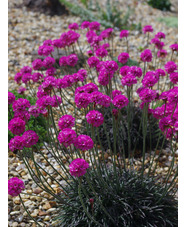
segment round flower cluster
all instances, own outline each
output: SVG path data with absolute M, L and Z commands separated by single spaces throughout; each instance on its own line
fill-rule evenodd
M 94 147 L 94 143 L 93 141 L 89 136 L 85 135 L 79 135 L 76 139 L 74 143 L 75 147 L 82 150 L 83 151 L 91 149 Z
M 25 112 L 27 109 L 28 108 L 30 107 L 30 102 L 26 99 L 20 98 L 15 101 L 14 102 L 12 106 L 14 112 Z
M 23 141 L 24 143 L 22 136 L 15 136 L 13 139 L 12 137 L 8 145 L 9 146 L 9 150 L 13 152 L 17 150 L 22 150 L 24 146 Z
M 8 105 L 10 105 L 14 103 L 15 99 L 15 95 L 13 93 L 9 92 L 8 93 Z
M 85 174 L 87 169 L 89 168 L 89 164 L 83 159 L 78 158 L 74 160 L 70 163 L 69 168 L 69 170 L 72 176 L 76 177 L 80 177 L 84 175 Z
M 14 178 L 10 178 L 8 181 L 8 194 L 14 197 L 19 195 L 24 188 L 25 188 L 24 183 L 24 182 L 16 177 L 12 177 Z
M 161 39 L 165 39 L 166 36 L 165 35 L 163 32 L 158 32 L 155 36 L 155 38 Z
M 128 72 L 126 76 L 124 76 L 121 80 L 121 82 L 123 86 L 127 85 L 128 86 L 132 86 L 132 85 L 137 83 L 137 80 L 135 76 L 133 76 L 133 74 L 129 72 Z
M 142 81 L 143 86 L 146 87 L 151 87 L 151 88 L 158 82 L 159 78 L 155 72 L 156 71 L 148 71 L 145 75 Z
M 177 69 L 177 64 L 175 62 L 171 61 L 170 61 L 166 63 L 164 67 L 165 67 L 165 71 L 169 74 L 175 72 L 178 68 Z
M 129 31 L 127 30 L 122 30 L 120 33 L 120 38 L 126 37 L 127 38 L 129 34 Z
M 71 23 L 73 24 L 69 24 L 68 28 L 74 30 L 78 30 L 79 29 L 79 25 L 76 23 Z
M 128 102 L 129 104 L 128 98 L 123 95 L 117 95 L 113 98 L 112 102 L 114 106 L 120 109 L 124 108 L 123 107 L 128 105 Z
M 158 58 L 162 58 L 162 59 L 166 58 L 167 54 L 167 51 L 163 49 L 162 49 L 157 52 L 157 56 Z
M 170 50 L 171 48 L 173 52 L 174 51 L 178 52 L 178 44 L 176 43 L 174 44 L 173 44 L 169 46 L 170 48 Z
M 91 110 L 86 116 L 87 122 L 93 126 L 94 127 L 98 127 L 103 124 L 104 120 L 104 118 L 102 114 L 103 113 L 99 113 L 101 112 L 95 110 Z
M 76 139 L 77 136 L 75 131 L 69 128 L 66 128 L 64 129 L 60 132 L 59 133 L 58 138 L 59 142 L 65 146 L 66 147 L 67 147 L 74 143 Z
M 129 57 L 129 54 L 127 53 L 120 53 L 118 57 L 118 61 L 123 64 L 124 64 L 128 61 Z
M 65 115 L 61 117 L 58 122 L 59 129 L 62 130 L 66 128 L 70 128 L 74 127 L 75 123 L 75 118 L 70 115 Z
M 18 135 L 22 134 L 25 130 L 25 124 L 26 124 L 24 120 L 23 121 L 20 117 L 16 117 L 14 118 L 9 121 L 8 128 L 13 134 Z
M 170 80 L 173 84 L 177 84 L 178 82 L 178 72 L 174 72 L 170 74 Z
M 152 60 L 152 53 L 150 49 L 147 49 L 143 51 L 140 56 L 142 61 L 145 62 L 151 62 Z
M 150 102 L 154 100 L 156 96 L 156 94 L 157 94 L 155 90 L 152 90 L 148 88 L 143 88 L 139 93 L 139 95 L 140 99 L 144 102 Z
M 153 29 L 151 25 L 148 25 L 144 26 L 142 30 L 143 30 L 144 34 L 148 33 L 149 32 L 153 32 Z
M 36 144 L 37 144 L 38 140 L 39 140 L 39 136 L 33 131 L 31 130 L 27 130 L 29 131 L 25 131 L 22 136 L 24 147 L 28 147 L 27 148 L 31 147 Z

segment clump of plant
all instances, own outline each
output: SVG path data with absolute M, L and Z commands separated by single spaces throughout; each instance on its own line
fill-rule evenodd
M 142 178 L 134 172 L 130 171 L 126 171 L 118 172 L 116 177 L 113 170 L 109 169 L 106 171 L 102 171 L 95 173 L 95 171 L 88 171 L 86 175 L 80 179 L 81 188 L 79 188 L 79 183 L 75 182 L 71 184 L 72 188 L 67 186 L 67 193 L 60 193 L 66 203 L 61 204 L 58 208 L 59 215 L 55 218 L 58 222 L 59 226 L 75 226 L 79 227 L 84 226 L 106 226 L 110 227 L 119 226 L 132 226 L 136 227 L 141 226 L 177 226 L 178 219 L 177 218 L 178 213 L 177 206 L 177 202 L 174 197 L 172 192 L 168 192 L 165 194 L 164 188 L 152 178 L 146 176 Z M 92 219 L 85 215 L 84 208 L 90 214 Z M 104 184 L 101 181 L 99 174 L 101 174 Z M 95 190 L 91 190 L 93 186 Z
M 153 27 L 148 25 L 143 28 L 144 38 L 147 48 L 140 53 L 140 59 L 137 66 L 127 64 L 130 58 L 130 32 L 126 30 L 121 30 L 120 37 L 124 46 L 119 55 L 115 51 L 114 46 L 115 38 L 114 29 L 110 28 L 100 31 L 101 24 L 97 21 L 91 22 L 85 21 L 79 26 L 85 31 L 88 49 L 86 53 L 89 57 L 82 69 L 78 69 L 74 74 L 69 72 L 69 67 L 75 68 L 79 60 L 78 56 L 83 52 L 79 44 L 80 40 L 79 27 L 77 23 L 70 24 L 67 32 L 62 33 L 58 39 L 44 41 L 38 49 L 38 54 L 45 59 L 35 59 L 32 63 L 32 67 L 24 65 L 15 76 L 15 81 L 19 84 L 23 83 L 36 99 L 36 103 L 32 107 L 28 100 L 24 98 L 15 100 L 15 95 L 9 91 L 8 100 L 14 111 L 14 116 L 9 123 L 9 129 L 15 136 L 9 141 L 9 151 L 17 153 L 24 163 L 36 185 L 52 196 L 58 206 L 64 206 L 65 211 L 60 211 L 62 218 L 58 217 L 61 226 L 81 226 L 85 225 L 92 226 L 108 225 L 113 226 L 133 226 L 137 224 L 143 226 L 175 226 L 177 208 L 170 193 L 176 193 L 177 174 L 176 147 L 178 136 L 178 69 L 177 62 L 178 44 L 174 43 L 170 47 L 172 51 L 170 57 L 164 46 L 165 33 L 159 32 L 152 38 Z M 46 118 L 47 132 L 49 140 L 48 144 L 43 144 L 53 159 L 52 164 L 38 144 L 39 137 L 38 132 L 26 128 L 28 121 L 28 113 L 37 119 L 41 115 Z M 172 158 L 168 171 L 160 181 L 161 185 L 154 182 L 156 175 L 165 140 L 169 141 Z M 9 181 L 9 194 L 13 196 L 19 196 L 22 203 L 21 194 L 24 189 L 24 181 L 12 177 Z M 141 155 L 136 161 L 134 158 L 135 144 L 141 140 Z M 48 167 L 52 168 L 53 173 L 36 161 L 35 151 L 38 158 L 42 158 Z M 109 146 L 109 150 L 104 149 L 100 142 L 103 131 L 107 137 L 103 138 Z M 156 135 L 150 129 L 154 130 L 154 123 L 160 125 Z M 86 133 L 82 133 L 82 121 L 85 121 Z M 118 139 L 122 133 L 127 140 L 120 139 L 121 144 L 118 143 Z M 52 181 L 58 188 L 53 188 L 48 179 Z M 65 55 L 60 56 L 60 49 L 64 49 Z M 53 54 L 55 50 L 59 54 L 56 59 Z M 38 226 L 42 224 L 31 216 Z M 135 122 L 136 117 L 141 119 L 139 124 Z M 146 153 L 147 148 L 151 149 L 147 158 Z M 155 150 L 152 150 L 152 145 L 156 141 Z M 160 148 L 156 157 L 156 147 Z M 121 65 L 114 61 L 115 56 Z M 126 160 L 125 152 L 126 148 L 128 157 Z M 68 217 L 73 206 L 73 213 Z M 148 140 L 152 142 L 148 148 Z M 108 133 L 112 130 L 112 136 Z M 30 155 L 26 154 L 30 149 Z M 36 88 L 36 93 L 32 88 Z M 124 140 L 127 144 L 125 148 Z
M 147 3 L 154 8 L 155 8 L 159 9 L 163 11 L 168 11 L 166 10 L 170 11 L 171 5 L 170 0 L 147 0 Z

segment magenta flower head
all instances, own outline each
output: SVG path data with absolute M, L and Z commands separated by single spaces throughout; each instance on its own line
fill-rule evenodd
M 104 30 L 100 33 L 100 37 L 103 39 L 109 38 L 113 32 L 113 28 L 108 28 Z
M 66 147 L 67 147 L 74 143 L 76 139 L 77 136 L 75 131 L 71 129 L 67 128 L 64 129 L 59 133 L 58 138 L 59 142 L 65 146 Z
M 143 87 L 152 87 L 158 82 L 159 78 L 155 72 L 156 71 L 148 71 L 145 75 L 142 81 Z
M 70 128 L 74 127 L 75 123 L 75 118 L 70 115 L 65 115 L 61 117 L 58 122 L 59 129 L 62 130 L 66 128 Z
M 23 112 L 28 108 L 30 107 L 30 102 L 26 99 L 20 98 L 18 99 L 14 102 L 12 108 L 13 106 L 13 111 L 16 112 Z
M 101 70 L 99 74 L 98 79 L 99 84 L 104 85 L 102 86 L 106 86 L 109 82 L 109 81 L 111 78 L 112 77 L 109 72 L 108 72 L 104 69 L 102 70 Z
M 13 152 L 17 150 L 22 150 L 24 146 L 23 141 L 23 140 L 22 136 L 15 136 L 13 139 L 12 137 L 8 145 L 9 146 L 9 150 Z
M 8 93 L 8 105 L 14 104 L 13 103 L 15 100 L 15 95 L 13 93 L 9 92 Z
M 72 54 L 68 56 L 67 57 L 67 63 L 69 66 L 73 66 L 73 67 L 77 64 L 78 58 L 76 54 Z
M 176 43 L 174 44 L 173 44 L 169 46 L 170 48 L 170 50 L 171 48 L 173 52 L 174 51 L 178 52 L 178 44 Z
M 8 181 L 8 194 L 12 196 L 13 197 L 18 196 L 25 187 L 24 184 L 24 182 L 16 177 L 12 177 L 14 178 L 10 178 Z
M 174 72 L 170 74 L 170 80 L 173 84 L 177 84 L 178 82 L 178 72 Z
M 105 66 L 104 67 L 111 73 L 115 73 L 118 69 L 119 68 L 117 63 L 114 61 L 105 61 Z
M 88 21 L 84 21 L 83 23 L 82 21 L 81 28 L 82 29 L 89 28 L 90 22 Z
M 157 53 L 157 57 L 160 58 L 164 59 L 167 55 L 167 51 L 163 49 L 159 50 Z
M 120 38 L 123 39 L 121 38 L 126 37 L 127 38 L 129 34 L 129 31 L 127 30 L 122 30 L 120 33 Z
M 76 23 L 71 23 L 73 24 L 69 24 L 68 28 L 74 30 L 78 30 L 79 29 L 79 25 Z
M 93 141 L 89 136 L 85 135 L 79 135 L 76 139 L 74 143 L 75 147 L 83 151 L 85 151 L 93 148 L 94 147 L 94 143 Z
M 25 121 L 24 121 L 19 117 L 15 117 L 17 118 L 14 118 L 9 121 L 8 128 L 13 134 L 18 135 L 22 134 L 25 130 L 25 123 L 26 125 Z
M 166 72 L 169 74 L 172 73 L 178 69 L 177 64 L 175 63 L 176 62 L 170 61 L 166 63 L 164 67 Z
M 18 85 L 21 81 L 22 77 L 22 73 L 18 72 L 18 74 L 17 72 L 14 78 L 14 79 Z
M 107 56 L 108 55 L 108 51 L 106 49 L 102 48 L 98 48 L 95 53 L 97 57 L 101 57 L 102 58 Z
M 130 69 L 130 73 L 134 76 L 138 78 L 140 78 L 142 75 L 142 69 L 139 67 L 135 66 L 131 66 Z
M 43 68 L 43 64 L 41 59 L 36 59 L 32 62 L 32 66 L 34 70 L 39 70 L 42 66 Z
M 118 61 L 123 64 L 124 64 L 128 61 L 129 57 L 129 54 L 124 52 L 122 53 L 120 53 L 118 57 Z
M 122 77 L 121 82 L 121 83 L 123 86 L 127 85 L 128 86 L 132 86 L 132 85 L 137 83 L 137 80 L 135 76 L 133 76 L 133 73 L 132 75 L 129 71 L 126 76 Z
M 113 98 L 118 95 L 121 95 L 123 93 L 121 91 L 117 90 L 113 90 L 112 93 L 112 98 Z
M 100 28 L 100 23 L 96 21 L 92 21 L 94 22 L 90 22 L 89 27 L 90 30 L 99 30 Z
M 42 74 L 38 72 L 34 73 L 33 72 L 32 78 L 33 82 L 37 82 L 42 78 L 44 77 L 43 74 Z
M 51 46 L 52 44 L 52 40 L 48 39 L 49 40 L 45 40 L 43 43 L 44 46 Z
M 43 60 L 43 66 L 48 69 L 48 68 L 52 67 L 55 63 L 55 59 L 49 56 L 47 57 Z
M 32 72 L 32 68 L 28 66 L 25 66 L 21 68 L 20 73 L 24 74 L 29 73 L 31 74 Z
M 30 106 L 30 108 L 28 110 L 29 114 L 30 114 L 35 117 L 38 117 L 39 116 L 41 111 L 39 107 L 37 106 Z
M 75 97 L 75 102 L 77 107 L 80 108 L 86 108 L 89 104 L 91 101 L 90 95 L 87 93 L 78 93 L 80 94 L 76 94 Z
M 24 94 L 24 93 L 26 90 L 26 88 L 25 88 L 21 86 L 20 86 L 18 90 L 18 94 Z
M 98 60 L 100 59 L 94 56 L 93 56 L 89 58 L 88 59 L 88 64 L 90 68 L 92 68 L 96 67 L 100 60 Z
M 151 25 L 148 25 L 144 26 L 142 30 L 143 30 L 144 34 L 146 34 L 148 32 L 153 32 L 153 29 Z
M 152 53 L 150 49 L 147 49 L 143 51 L 140 56 L 142 61 L 145 62 L 151 62 L 152 60 Z
M 102 97 L 98 102 L 98 104 L 104 106 L 102 107 L 106 107 L 106 108 L 110 106 L 111 100 L 112 99 L 108 96 L 103 94 Z
M 158 32 L 155 36 L 155 38 L 161 39 L 165 39 L 165 34 L 162 32 Z
M 27 122 L 30 118 L 30 114 L 26 111 L 22 112 L 15 112 L 14 114 L 14 118 L 17 118 L 18 117 L 22 119 L 22 120 Z
M 156 97 L 157 94 L 156 91 L 152 90 L 148 88 L 143 88 L 139 93 L 139 95 L 140 99 L 144 102 L 149 102 L 153 101 Z
M 57 48 L 61 48 L 65 46 L 61 39 L 55 39 L 53 40 L 52 41 L 52 46 Z
M 129 102 L 127 97 L 126 97 L 123 95 L 119 95 L 115 96 L 112 102 L 114 106 L 120 109 L 121 109 L 126 106 L 127 106 Z
M 32 79 L 32 75 L 30 73 L 26 73 L 22 75 L 22 82 L 26 84 L 28 83 L 26 82 L 28 82 Z
M 102 114 L 103 113 L 98 112 L 100 111 L 93 110 L 92 111 L 88 111 L 90 112 L 86 115 L 87 122 L 93 126 L 94 127 L 98 127 L 103 124 L 104 120 L 104 118 Z
M 122 66 L 120 69 L 120 73 L 123 77 L 127 75 L 128 72 L 130 72 L 130 67 L 126 65 L 127 66 Z
M 85 175 L 86 171 L 89 167 L 89 164 L 83 159 L 78 158 L 74 160 L 70 163 L 69 168 L 69 170 L 72 176 L 76 177 L 80 177 L 84 175 Z
M 156 73 L 158 77 L 161 76 L 165 76 L 166 75 L 164 70 L 162 69 L 156 69 L 155 73 Z
M 25 131 L 22 136 L 23 140 L 23 143 L 25 147 L 31 147 L 36 144 L 37 144 L 37 143 L 39 139 L 39 136 L 36 134 L 37 133 L 31 130 L 27 130 L 29 131 Z
M 62 102 L 62 100 L 60 96 L 55 95 L 53 96 L 52 97 L 52 102 L 51 106 L 54 107 L 59 107 Z
M 43 56 L 47 56 L 53 52 L 54 50 L 55 49 L 51 46 L 41 45 L 43 46 L 39 46 L 38 53 L 38 55 Z
M 59 65 L 62 66 L 67 66 L 68 65 L 67 62 L 67 56 L 62 56 L 59 60 Z
M 84 81 L 86 79 L 88 75 L 87 76 L 87 71 L 85 69 L 81 69 L 78 71 L 78 75 L 79 73 L 83 78 Z
M 49 76 L 55 76 L 56 70 L 56 68 L 52 67 L 51 67 L 46 70 L 46 74 L 47 78 Z

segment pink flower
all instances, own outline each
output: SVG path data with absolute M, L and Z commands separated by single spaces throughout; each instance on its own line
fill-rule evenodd
M 26 73 L 22 75 L 22 82 L 26 84 L 28 83 L 26 82 L 28 82 L 32 79 L 32 75 L 30 73 Z
M 151 62 L 152 60 L 152 53 L 150 49 L 147 49 L 143 51 L 140 56 L 142 61 L 145 62 Z
M 36 105 L 40 108 L 42 109 L 48 107 L 48 106 L 52 106 L 53 102 L 53 101 L 52 97 L 51 97 L 47 95 L 48 96 L 44 96 L 40 98 L 36 101 Z
M 59 65 L 62 66 L 67 66 L 67 56 L 62 56 L 59 60 Z
M 18 196 L 25 187 L 24 184 L 24 182 L 16 177 L 12 177 L 14 178 L 10 178 L 8 181 L 8 194 L 12 196 L 13 197 Z
M 94 143 L 93 141 L 89 136 L 85 135 L 79 135 L 76 139 L 74 143 L 75 147 L 83 151 L 91 149 L 94 147 Z
M 49 40 L 45 40 L 43 43 L 44 46 L 51 46 L 52 44 L 52 40 L 48 39 Z
M 70 115 L 64 115 L 59 119 L 58 123 L 59 129 L 62 130 L 66 128 L 70 128 L 74 127 L 75 123 L 75 118 Z
M 151 25 L 148 25 L 144 26 L 142 30 L 143 30 L 144 34 L 146 34 L 148 32 L 153 32 L 153 29 Z
M 102 106 L 107 108 L 108 107 L 109 107 L 111 102 L 111 98 L 108 96 L 103 94 L 102 97 L 98 102 L 98 104 Z
M 17 72 L 14 78 L 14 80 L 17 81 L 15 82 L 19 84 L 21 81 L 22 77 L 22 73 L 18 72 L 18 74 Z
M 88 111 L 90 112 L 86 115 L 87 122 L 93 126 L 94 127 L 98 127 L 103 124 L 104 120 L 104 118 L 102 114 L 103 113 L 98 112 L 100 111 L 93 110 L 92 111 Z
M 8 128 L 13 134 L 18 135 L 22 134 L 25 130 L 25 124 L 26 124 L 24 120 L 23 121 L 20 117 L 16 117 L 12 119 L 11 119 L 8 124 Z
M 165 39 L 165 34 L 162 32 L 158 32 L 155 36 L 155 38 L 164 39 Z
M 39 46 L 38 53 L 38 55 L 44 56 L 48 56 L 50 54 L 54 51 L 54 48 L 51 46 L 41 45 L 43 46 Z
M 21 86 L 20 86 L 18 90 L 18 94 L 24 94 L 24 91 L 26 91 L 26 88 L 25 88 Z
M 162 132 L 163 130 L 163 132 L 172 125 L 172 122 L 171 117 L 165 117 L 161 119 L 159 123 L 159 127 Z
M 8 93 L 8 105 L 14 104 L 13 103 L 15 100 L 15 95 L 13 93 L 9 92 Z
M 127 97 L 126 97 L 123 95 L 119 95 L 115 96 L 112 102 L 114 106 L 120 109 L 121 109 L 125 106 L 127 106 L 129 102 Z
M 119 62 L 123 64 L 125 64 L 128 60 L 129 58 L 129 54 L 124 52 L 120 54 L 119 53 L 118 60 Z
M 86 79 L 88 75 L 87 76 L 87 71 L 85 69 L 81 69 L 78 71 L 78 75 L 79 73 L 82 77 L 84 81 Z
M 24 74 L 29 73 L 31 74 L 32 72 L 32 68 L 28 66 L 25 66 L 21 68 L 20 73 Z
M 170 61 L 166 63 L 164 67 L 166 72 L 169 74 L 172 73 L 178 69 L 177 66 L 177 64 L 175 62 L 171 61 Z
M 35 117 L 38 117 L 39 116 L 41 111 L 39 107 L 37 106 L 30 106 L 30 108 L 28 110 L 29 114 L 30 114 Z
M 17 150 L 22 150 L 24 146 L 23 141 L 23 140 L 22 136 L 15 136 L 13 139 L 12 137 L 8 145 L 9 146 L 9 150 L 13 152 Z
M 103 39 L 109 38 L 111 35 L 113 31 L 113 28 L 109 28 L 104 30 L 100 33 L 100 37 Z
M 156 97 L 156 91 L 152 90 L 148 88 L 144 88 L 139 92 L 139 96 L 140 98 L 143 102 L 149 102 L 153 101 Z
M 52 97 L 52 102 L 51 106 L 54 107 L 59 107 L 62 102 L 62 101 L 61 97 L 60 97 L 56 95 L 55 95 L 53 96 Z
M 48 68 L 52 67 L 55 63 L 55 59 L 49 56 L 47 57 L 43 60 L 43 66 L 48 69 Z
M 67 128 L 64 129 L 59 133 L 58 138 L 59 142 L 65 146 L 66 147 L 67 147 L 74 143 L 76 139 L 77 136 L 75 131 L 71 129 Z
M 54 76 L 56 72 L 56 68 L 52 67 L 51 67 L 46 70 L 46 74 L 47 78 L 49 76 Z
M 177 84 L 178 82 L 178 72 L 174 72 L 170 74 L 170 79 L 173 84 Z
M 155 47 L 160 50 L 164 47 L 165 43 L 164 45 L 164 42 L 163 42 L 159 41 L 161 42 L 155 43 Z
M 75 102 L 77 107 L 81 109 L 82 108 L 87 108 L 87 107 L 91 101 L 90 96 L 88 93 L 78 93 L 80 94 L 76 94 L 75 97 Z
M 73 67 L 77 64 L 78 58 L 76 54 L 72 54 L 68 56 L 67 57 L 67 63 L 69 66 L 73 66 Z
M 142 81 L 143 86 L 146 87 L 152 87 L 158 82 L 159 78 L 155 72 L 153 71 L 148 71 L 145 75 Z
M 94 56 L 93 56 L 89 58 L 88 59 L 88 64 L 90 68 L 92 68 L 96 67 L 100 60 L 98 60 L 100 59 Z
M 79 29 L 79 25 L 76 23 L 71 23 L 73 24 L 69 24 L 68 28 L 74 30 L 78 30 Z
M 69 170 L 72 176 L 76 177 L 80 177 L 84 175 L 85 174 L 87 169 L 89 168 L 89 164 L 83 159 L 78 158 L 74 160 L 70 163 L 69 168 Z
M 127 30 L 122 30 L 120 33 L 120 38 L 126 37 L 127 38 L 129 34 L 129 31 Z
M 130 69 L 130 73 L 134 76 L 138 78 L 140 78 L 142 75 L 142 69 L 139 67 L 135 66 L 131 66 Z
M 101 57 L 102 58 L 107 56 L 108 55 L 108 51 L 106 49 L 102 48 L 98 48 L 95 53 L 97 57 Z
M 119 68 L 117 63 L 114 61 L 105 61 L 105 66 L 104 66 L 111 74 L 116 72 L 118 69 Z
M 36 59 L 32 62 L 32 66 L 34 70 L 39 70 L 43 65 L 42 60 L 40 59 Z
M 30 102 L 26 99 L 21 98 L 17 99 L 13 104 L 12 107 L 13 107 L 13 111 L 16 112 L 23 112 L 28 108 L 30 107 Z
M 112 98 L 113 98 L 118 95 L 121 95 L 123 93 L 121 91 L 117 90 L 113 90 L 112 93 Z
M 89 27 L 90 23 L 89 21 L 84 21 L 83 23 L 82 21 L 81 28 L 82 29 L 84 29 Z
M 162 69 L 156 69 L 155 74 L 156 72 L 157 76 L 165 76 L 166 75 L 164 70 Z
M 25 131 L 22 136 L 23 140 L 23 143 L 25 147 L 31 147 L 36 144 L 37 144 L 37 143 L 39 139 L 39 136 L 36 134 L 37 133 L 31 130 L 27 130 L 29 131 Z
M 32 78 L 33 82 L 37 82 L 42 78 L 44 77 L 43 74 L 36 72 L 37 73 L 33 73 Z
M 164 59 L 167 55 L 167 51 L 163 49 L 162 49 L 158 51 L 157 54 L 158 58 L 160 58 Z
M 133 76 L 129 71 L 126 76 L 124 76 L 121 80 L 121 82 L 123 86 L 127 85 L 128 86 L 132 86 L 132 85 L 137 83 L 137 78 L 136 80 L 135 76 Z
M 52 40 L 52 43 L 53 47 L 60 48 L 64 47 L 64 45 L 61 39 L 56 39 Z
M 122 66 L 120 69 L 120 73 L 123 77 L 127 75 L 128 72 L 130 72 L 130 67 L 126 65 L 127 66 Z
M 90 30 L 99 30 L 100 28 L 100 23 L 96 21 L 92 21 L 94 22 L 90 22 L 89 27 Z
M 174 51 L 178 52 L 178 44 L 176 43 L 174 44 L 173 44 L 169 46 L 170 48 L 170 50 L 171 48 L 173 52 Z
M 26 111 L 22 112 L 15 112 L 14 114 L 14 118 L 17 118 L 18 117 L 22 119 L 22 120 L 27 122 L 30 118 L 30 114 Z

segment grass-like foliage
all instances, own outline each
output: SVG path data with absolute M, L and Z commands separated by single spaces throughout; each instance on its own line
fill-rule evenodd
M 147 0 L 148 4 L 154 8 L 156 8 L 164 11 L 168 10 L 169 12 L 171 5 L 171 4 L 169 0 L 148 0 L 148 2 Z
M 132 143 L 131 148 L 133 151 L 135 156 L 142 156 L 143 144 L 143 135 L 141 122 L 142 114 L 142 110 L 138 106 L 133 106 L 131 113 L 131 125 L 130 134 Z M 96 138 L 98 143 L 101 147 L 105 151 L 109 149 L 114 150 L 114 141 L 113 122 L 113 118 L 111 108 L 104 109 L 104 115 L 106 130 L 102 124 L 96 132 Z M 146 151 L 154 149 L 158 149 L 165 146 L 167 142 L 164 138 L 163 133 L 160 137 L 160 131 L 157 119 L 154 118 L 153 115 L 149 115 L 148 119 L 147 130 Z M 122 108 L 119 119 L 117 120 L 118 130 L 116 141 L 116 147 L 118 152 L 125 152 L 125 157 L 128 157 L 128 133 L 127 112 L 127 108 Z M 85 119 L 82 125 L 84 125 L 83 130 L 86 135 L 87 131 L 86 133 Z M 108 144 L 107 135 L 109 139 L 109 143 Z M 102 109 L 97 109 L 100 111 Z
M 159 21 L 166 24 L 168 27 L 173 27 L 177 28 L 178 26 L 178 17 L 166 17 L 162 18 L 158 18 L 158 22 Z
M 143 227 L 177 226 L 177 202 L 171 194 L 170 192 L 163 196 L 164 190 L 162 186 L 149 177 L 148 178 L 144 177 L 142 178 L 133 172 L 126 172 L 118 173 L 118 179 L 113 175 L 113 171 L 110 170 L 109 173 L 103 172 L 101 174 L 107 186 L 103 191 L 103 186 L 100 182 L 99 174 L 95 173 L 95 171 L 90 171 L 87 173 L 87 177 L 91 183 L 87 183 L 85 176 L 82 181 L 82 199 L 87 210 L 100 225 L 96 224 L 85 215 L 78 193 L 78 183 L 71 183 L 72 188 L 68 187 L 68 193 L 61 196 L 65 199 L 67 203 L 63 204 L 59 207 L 59 215 L 57 218 L 60 227 L 93 227 L 97 226 L 114 227 L 118 226 Z M 95 192 L 91 191 L 91 184 L 94 185 Z M 101 207 L 102 205 L 108 213 L 107 216 Z M 108 217 L 111 216 L 113 220 Z

